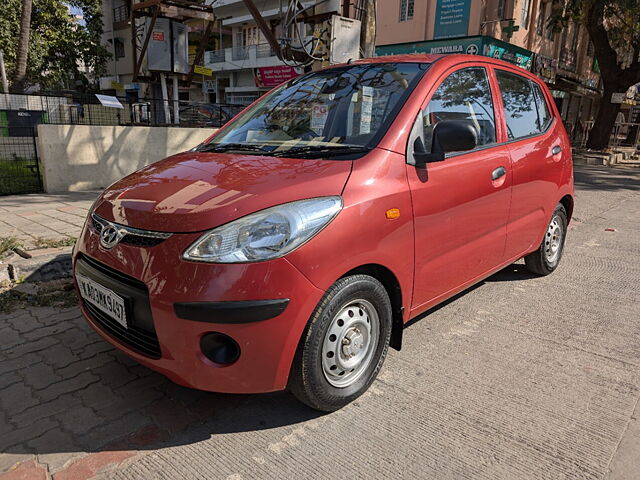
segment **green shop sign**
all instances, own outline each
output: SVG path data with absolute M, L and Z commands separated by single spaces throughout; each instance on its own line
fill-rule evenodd
M 517 65 L 530 71 L 532 64 L 533 52 L 494 38 L 486 36 L 470 36 L 454 39 L 426 41 L 422 42 L 394 44 L 376 47 L 376 52 L 378 56 L 419 53 L 436 54 L 461 54 L 480 55 L 503 60 Z

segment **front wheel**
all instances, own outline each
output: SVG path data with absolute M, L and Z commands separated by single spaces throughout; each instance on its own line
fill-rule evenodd
M 541 275 L 547 275 L 553 272 L 557 267 L 562 256 L 568 224 L 566 211 L 563 205 L 558 204 L 553 213 L 542 241 L 538 249 L 525 257 L 525 262 L 527 269 L 536 274 Z
M 391 334 L 392 312 L 390 299 L 383 285 L 372 277 L 365 275 L 353 275 L 339 280 L 329 289 L 315 310 L 303 335 L 293 365 L 289 385 L 290 390 L 299 400 L 315 409 L 328 412 L 337 410 L 364 393 L 376 377 L 385 359 Z

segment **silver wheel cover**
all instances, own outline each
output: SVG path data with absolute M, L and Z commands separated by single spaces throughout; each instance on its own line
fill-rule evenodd
M 371 364 L 377 348 L 380 336 L 380 322 L 378 314 L 374 306 L 368 300 L 358 299 L 350 302 L 341 308 L 333 318 L 323 340 L 322 353 L 322 367 L 325 378 L 334 387 L 343 388 L 351 385 L 359 379 Z
M 548 227 L 544 240 L 544 251 L 547 262 L 551 264 L 557 261 L 562 248 L 563 230 L 563 226 L 561 218 L 556 214 L 552 219 Z

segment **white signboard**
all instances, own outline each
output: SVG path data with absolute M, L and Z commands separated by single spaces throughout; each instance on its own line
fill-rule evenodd
M 611 98 L 611 103 L 615 103 L 620 104 L 624 102 L 625 98 L 625 92 L 621 92 L 623 93 L 612 93 Z
M 118 99 L 114 96 L 110 96 L 106 95 L 96 94 L 96 96 L 102 105 L 106 107 L 117 108 L 122 109 L 124 108 Z
M 360 58 L 360 39 L 361 21 L 334 15 L 331 18 L 331 35 L 330 56 L 329 60 L 331 64 L 341 63 L 345 63 L 351 60 L 356 60 Z

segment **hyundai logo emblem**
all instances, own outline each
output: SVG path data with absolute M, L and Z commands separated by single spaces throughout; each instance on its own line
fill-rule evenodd
M 111 225 L 105 225 L 102 230 L 100 234 L 100 244 L 106 249 L 111 249 L 120 241 L 121 237 L 119 230 L 115 226 Z

